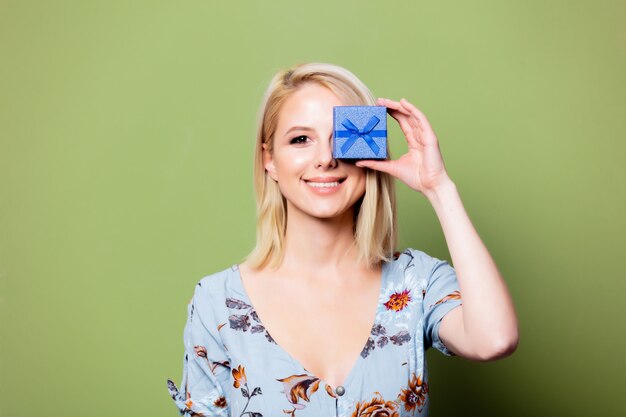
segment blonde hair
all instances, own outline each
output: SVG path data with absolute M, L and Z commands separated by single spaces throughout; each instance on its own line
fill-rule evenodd
M 329 89 L 341 99 L 344 105 L 376 105 L 375 98 L 366 86 L 351 72 L 339 66 L 321 63 L 306 63 L 278 72 L 272 79 L 263 99 L 259 113 L 254 159 L 254 180 L 257 209 L 257 235 L 256 246 L 245 259 L 254 270 L 268 266 L 274 268 L 279 266 L 283 261 L 287 217 L 286 202 L 277 184 L 265 170 L 263 158 L 263 146 L 265 142 L 269 152 L 273 152 L 273 139 L 281 106 L 287 98 L 306 83 L 316 83 Z M 393 255 L 396 245 L 396 208 L 395 189 L 393 179 L 389 174 L 366 168 L 366 190 L 364 196 L 355 203 L 354 234 L 360 262 L 363 258 L 370 267 L 381 261 L 389 261 Z

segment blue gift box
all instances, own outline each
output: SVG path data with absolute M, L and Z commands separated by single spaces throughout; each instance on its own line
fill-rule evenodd
M 334 128 L 333 135 L 333 157 L 347 159 L 387 159 L 387 109 L 383 106 L 334 106 L 333 113 Z

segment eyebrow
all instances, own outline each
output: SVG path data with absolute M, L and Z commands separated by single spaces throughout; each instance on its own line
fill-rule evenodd
M 293 131 L 301 130 L 304 131 L 309 131 L 313 132 L 314 130 L 313 128 L 304 126 L 293 126 L 285 132 L 285 136 L 286 136 Z

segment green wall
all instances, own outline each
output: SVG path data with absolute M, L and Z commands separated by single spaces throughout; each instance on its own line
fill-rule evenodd
M 380 97 L 408 98 L 425 112 L 439 137 L 445 162 L 472 219 L 510 286 L 520 316 L 520 348 L 510 359 L 489 363 L 475 363 L 430 352 L 432 415 L 531 416 L 626 415 L 624 301 L 625 202 L 626 38 L 624 1 L 392 1 L 388 2 L 200 1 L 0 1 L 0 413 L 1 417 L 50 416 L 172 416 L 178 414 L 166 392 L 165 379 L 180 380 L 186 305 L 199 278 L 239 262 L 254 244 L 255 213 L 251 167 L 257 106 L 269 80 L 276 70 L 304 61 L 332 62 L 350 68 Z M 398 184 L 400 243 L 449 260 L 446 243 L 434 212 L 422 195 Z M 398 128 L 391 129 L 391 152 L 397 158 L 406 148 Z

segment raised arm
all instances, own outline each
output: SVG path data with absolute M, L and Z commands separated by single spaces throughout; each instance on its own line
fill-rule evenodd
M 358 161 L 356 165 L 387 172 L 422 194 L 430 201 L 440 221 L 458 279 L 463 305 L 448 312 L 442 320 L 439 330 L 439 336 L 446 346 L 455 354 L 474 360 L 495 360 L 509 355 L 515 350 L 519 339 L 516 313 L 509 291 L 496 265 L 469 218 L 456 187 L 446 172 L 436 136 L 424 114 L 404 98 L 399 102 L 380 98 L 378 103 L 387 107 L 390 115 L 397 120 L 407 140 L 408 152 L 396 160 L 377 161 L 373 160 Z

